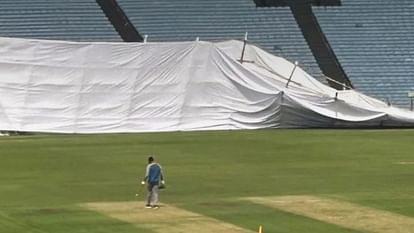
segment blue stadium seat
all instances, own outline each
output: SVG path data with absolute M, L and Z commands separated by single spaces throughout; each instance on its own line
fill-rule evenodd
M 291 61 L 299 61 L 304 68 L 315 77 L 325 82 L 320 70 L 293 16 L 288 7 L 278 8 L 257 8 L 252 0 L 156 0 L 152 1 L 142 0 L 117 0 L 119 4 L 141 35 L 147 34 L 150 41 L 183 41 L 194 40 L 197 36 L 202 40 L 215 41 L 231 39 L 243 39 L 246 30 L 249 34 L 249 41 L 274 54 L 282 56 Z
M 7 37 L 31 38 L 82 41 L 122 41 L 122 40 L 95 0 L 6 0 L 2 0 L 0 10 L 0 36 Z
M 407 96 L 407 92 L 414 89 L 414 2 L 410 0 L 397 0 L 393 1 L 379 0 L 342 0 L 343 5 L 336 7 L 314 7 L 313 9 L 324 32 L 345 71 L 356 88 L 368 94 L 381 99 L 389 98 L 392 104 L 403 107 L 409 107 L 411 101 Z

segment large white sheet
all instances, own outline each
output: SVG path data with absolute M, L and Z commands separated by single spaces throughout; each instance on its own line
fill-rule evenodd
M 236 41 L 229 41 L 220 43 L 198 42 L 160 43 L 86 43 L 5 38 L 0 38 L 0 130 L 76 133 L 127 132 L 230 129 L 250 129 L 280 127 L 335 127 L 414 126 L 414 117 L 411 112 L 390 107 L 384 103 L 354 91 L 337 91 L 315 80 L 298 67 L 292 77 L 292 81 L 287 88 L 286 83 L 295 65 L 282 58 L 271 55 L 250 44 L 246 50 L 244 64 L 239 61 L 243 43 Z

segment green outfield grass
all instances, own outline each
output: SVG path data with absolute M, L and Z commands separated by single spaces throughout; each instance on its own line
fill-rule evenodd
M 104 233 L 123 232 L 156 233 L 151 229 L 110 217 L 104 214 L 83 208 L 80 203 L 142 201 L 142 195 L 136 198 L 135 193 L 140 192 L 139 183 L 143 175 L 148 155 L 153 155 L 163 167 L 168 187 L 161 192 L 161 202 L 256 232 L 259 225 L 263 225 L 265 233 L 275 232 L 322 233 L 353 233 L 361 231 L 320 221 L 297 214 L 247 201 L 244 197 L 302 195 L 336 199 L 367 207 L 414 218 L 414 130 L 253 130 L 247 131 L 183 132 L 163 133 L 84 135 L 35 135 L 0 137 L 0 233 L 74 233 L 97 232 Z M 164 211 L 160 209 L 147 211 Z

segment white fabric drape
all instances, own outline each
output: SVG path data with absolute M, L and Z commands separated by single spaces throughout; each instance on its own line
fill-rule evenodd
M 280 127 L 319 127 L 394 126 L 414 126 L 414 117 L 411 112 L 391 107 L 380 101 L 369 97 L 355 91 L 337 91 L 317 81 L 298 67 L 292 77 L 292 81 L 286 89 L 286 82 L 295 65 L 282 58 L 273 56 L 254 46 L 248 45 L 243 63 L 239 63 L 243 43 L 236 41 L 230 41 L 218 43 L 200 42 L 156 43 L 92 43 L 0 38 L 0 130 L 75 133 L 133 132 L 162 131 L 230 129 L 250 129 Z

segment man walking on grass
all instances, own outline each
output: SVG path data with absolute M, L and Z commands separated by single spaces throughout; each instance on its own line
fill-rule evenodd
M 156 163 L 154 159 L 151 155 L 148 159 L 148 163 L 143 181 L 140 183 L 143 185 L 147 184 L 147 189 L 146 208 L 152 208 L 156 209 L 159 208 L 158 203 L 159 191 L 160 185 L 164 186 L 165 183 L 163 175 L 161 166 L 157 163 Z

